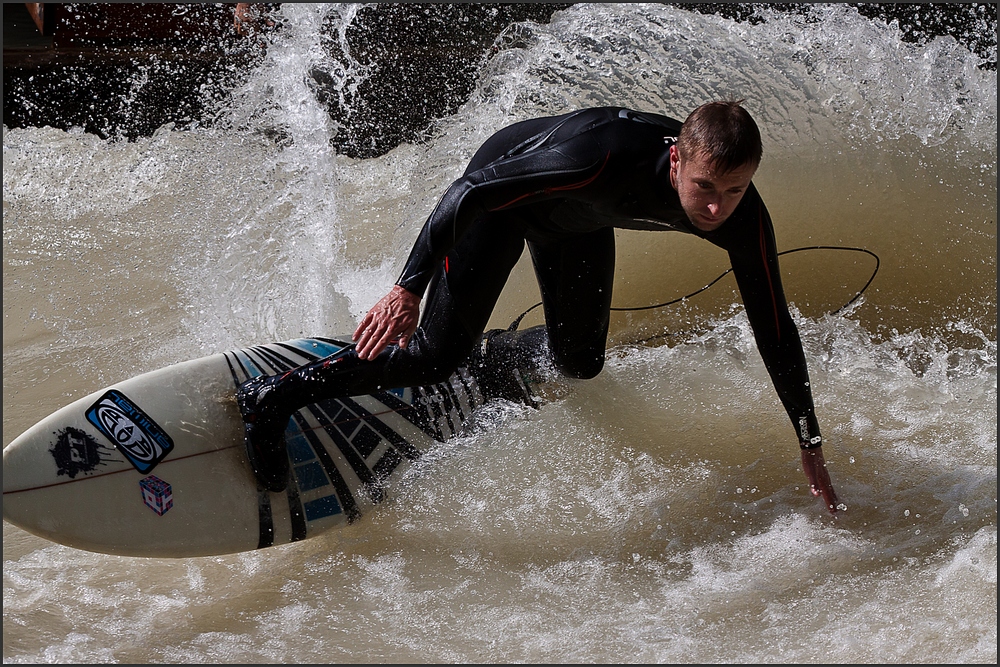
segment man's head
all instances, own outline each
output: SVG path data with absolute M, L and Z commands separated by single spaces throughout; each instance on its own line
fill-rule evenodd
M 732 213 L 741 200 L 760 162 L 762 154 L 761 138 L 756 123 L 738 101 L 721 101 L 704 104 L 693 111 L 684 123 L 676 144 L 670 148 L 670 180 L 679 195 L 683 209 L 695 226 L 706 231 L 719 227 Z

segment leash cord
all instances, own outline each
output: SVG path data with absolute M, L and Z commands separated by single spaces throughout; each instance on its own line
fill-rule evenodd
M 798 252 L 821 250 L 832 250 L 865 253 L 874 258 L 876 263 L 873 272 L 863 287 L 846 303 L 829 314 L 835 315 L 846 309 L 858 300 L 866 291 L 875 279 L 880 267 L 880 257 L 872 251 L 865 248 L 846 246 L 815 245 L 813 246 L 799 247 L 777 253 L 777 257 Z M 625 312 L 633 312 L 663 308 L 689 299 L 709 289 L 727 275 L 734 270 L 729 268 L 704 286 L 684 296 L 661 303 L 643 306 L 623 307 L 612 307 L 610 311 Z M 516 330 L 524 317 L 537 307 L 541 306 L 543 302 L 539 302 L 524 311 L 508 328 L 508 332 Z

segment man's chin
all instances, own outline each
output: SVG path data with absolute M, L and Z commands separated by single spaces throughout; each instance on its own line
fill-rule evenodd
M 688 215 L 688 220 L 697 228 L 703 231 L 712 231 L 716 229 L 725 222 L 725 218 L 706 218 L 698 215 L 692 216 Z

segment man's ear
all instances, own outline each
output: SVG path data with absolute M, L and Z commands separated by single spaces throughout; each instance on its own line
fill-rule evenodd
M 670 166 L 669 171 L 669 178 L 671 186 L 676 190 L 678 187 L 677 180 L 677 176 L 680 160 L 680 154 L 676 144 L 670 146 L 669 151 L 669 162 Z

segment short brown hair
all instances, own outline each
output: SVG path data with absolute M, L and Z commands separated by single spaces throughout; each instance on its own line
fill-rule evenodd
M 744 100 L 725 100 L 706 103 L 696 108 L 684 122 L 676 144 L 682 156 L 704 155 L 708 157 L 713 167 L 721 172 L 726 173 L 748 164 L 758 167 L 762 157 L 762 145 L 760 132 L 754 120 L 741 105 Z

